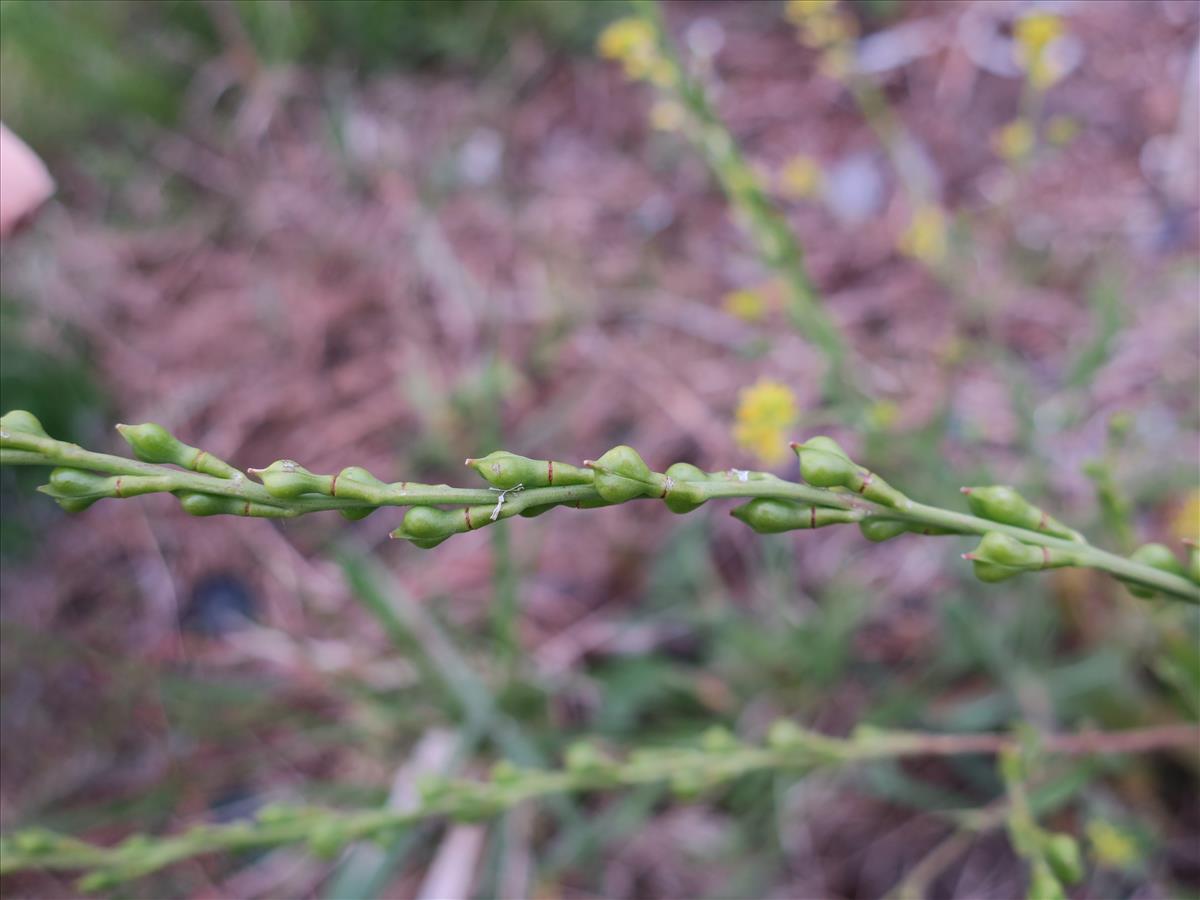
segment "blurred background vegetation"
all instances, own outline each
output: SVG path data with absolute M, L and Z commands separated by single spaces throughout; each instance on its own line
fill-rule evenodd
M 853 64 L 844 70 L 774 2 L 666 4 L 668 25 L 802 247 L 825 308 L 846 336 L 871 402 L 851 413 L 822 404 L 824 360 L 787 315 L 786 293 L 668 104 L 594 53 L 597 35 L 624 7 L 592 2 L 0 0 L 0 116 L 49 162 L 58 198 L 0 251 L 0 407 L 32 409 L 54 435 L 112 450 L 111 422 L 155 420 L 243 467 L 290 455 L 317 471 L 363 464 L 382 477 L 471 483 L 459 460 L 497 448 L 576 461 L 628 441 L 653 465 L 788 466 L 737 432 L 754 385 L 783 385 L 781 439 L 828 431 L 910 495 L 954 507 L 961 484 L 1012 482 L 1111 549 L 1199 536 L 1196 47 L 1200 8 L 1188 1 L 1016 4 L 845 2 Z M 1195 610 L 1130 599 L 1117 584 L 1073 572 L 982 587 L 956 559 L 966 546 L 907 537 L 871 548 L 855 534 L 747 535 L 719 509 L 678 520 L 658 508 L 553 514 L 423 551 L 387 545 L 385 512 L 361 522 L 189 521 L 165 498 L 99 506 L 73 519 L 30 492 L 37 476 L 1 470 L 0 827 L 42 824 L 99 839 L 243 817 L 276 800 L 370 806 L 396 800 L 421 772 L 475 773 L 499 758 L 550 765 L 581 734 L 618 748 L 692 741 L 714 722 L 755 740 L 777 716 L 840 735 L 862 723 L 942 732 L 1136 727 L 1200 717 L 1200 623 Z M 999 827 L 973 829 L 960 811 L 997 803 L 1005 789 L 990 757 L 968 757 L 790 779 L 754 776 L 689 805 L 656 787 L 517 810 L 471 834 L 435 823 L 327 862 L 290 850 L 183 865 L 133 889 L 144 896 L 416 896 L 448 859 L 462 896 L 750 897 L 885 896 L 917 871 L 927 896 L 1014 897 L 1026 873 Z M 1200 764 L 1194 754 L 1158 754 L 1051 766 L 1033 784 L 1043 821 L 1082 840 L 1088 870 L 1079 897 L 1200 897 Z M 1055 17 L 1054 78 L 1037 88 L 1014 35 L 1032 12 Z M 6 896 L 70 896 L 69 882 L 27 874 L 5 880 Z

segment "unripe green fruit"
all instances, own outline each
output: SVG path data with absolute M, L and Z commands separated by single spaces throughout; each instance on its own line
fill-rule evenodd
M 679 514 L 689 513 L 700 507 L 706 500 L 690 487 L 691 483 L 709 481 L 709 474 L 689 463 L 678 462 L 669 467 L 664 474 L 668 480 L 667 492 L 663 499 L 666 506 L 673 512 Z
M 492 522 L 491 515 L 496 507 L 488 506 L 458 507 L 448 510 L 425 506 L 417 506 L 409 508 L 400 526 L 391 532 L 391 537 L 410 541 L 419 547 L 430 549 L 454 534 L 464 533 L 484 527 Z M 511 515 L 502 508 L 499 518 Z
M 225 497 L 189 491 L 177 491 L 176 495 L 185 511 L 194 516 L 203 517 L 223 514 L 259 518 L 289 518 L 292 514 L 289 510 L 231 497 Z
M 100 498 L 85 498 L 63 497 L 61 498 L 55 498 L 55 502 L 64 510 L 71 513 L 83 512 Z
M 910 526 L 904 522 L 874 517 L 869 517 L 859 522 L 860 532 L 869 540 L 877 543 L 885 541 L 910 531 Z
M 20 436 L 27 435 L 42 438 L 49 437 L 38 419 L 30 413 L 24 410 L 13 410 L 0 417 L 0 432 L 3 436 L 0 440 L 0 446 L 18 448 L 24 445 Z
M 68 467 L 59 467 L 52 471 L 49 478 L 50 493 L 56 497 L 88 498 L 97 499 L 103 497 L 112 496 L 112 478 Z
M 817 436 L 801 444 L 791 445 L 799 460 L 801 477 L 810 484 L 818 487 L 833 488 L 840 487 L 859 494 L 868 499 L 886 506 L 898 508 L 908 504 L 907 498 L 880 477 L 854 463 L 836 442 L 825 436 Z
M 547 460 L 536 460 L 501 450 L 495 451 L 480 459 L 466 459 L 465 463 L 476 470 L 490 485 L 507 490 L 522 484 L 525 488 L 592 484 L 594 472 L 564 463 Z
M 1026 896 L 1038 900 L 1066 900 L 1066 895 L 1061 884 L 1050 867 L 1045 863 L 1038 861 L 1033 866 L 1030 873 L 1030 881 Z
M 1082 854 L 1075 838 L 1065 833 L 1054 833 L 1047 837 L 1045 843 L 1045 853 L 1047 861 L 1059 879 L 1069 884 L 1074 884 L 1082 879 L 1084 872 Z
M 858 467 L 843 454 L 826 449 L 825 442 L 814 444 L 807 442 L 803 444 L 792 445 L 800 464 L 800 472 L 802 479 L 813 486 L 826 488 L 839 487 L 854 488 L 861 480 Z
M 827 525 L 858 521 L 858 514 L 853 511 L 810 506 L 793 501 L 767 498 L 757 498 L 732 510 L 730 514 L 744 522 L 757 532 L 767 534 L 821 527 Z
M 1006 534 L 998 532 L 986 532 L 978 546 L 963 557 L 972 561 L 975 575 L 980 581 L 991 582 L 1002 581 L 1024 572 L 1067 566 L 1073 564 L 1073 558 L 1065 551 L 1026 544 Z
M 1011 487 L 1000 485 L 990 486 L 965 487 L 960 490 L 966 495 L 968 506 L 975 515 L 990 520 L 1060 537 L 1077 542 L 1083 542 L 1082 536 L 1026 500 Z
M 335 480 L 330 476 L 314 474 L 293 460 L 277 460 L 264 469 L 249 469 L 248 472 L 258 477 L 266 490 L 271 496 L 281 499 L 294 499 L 305 494 L 314 493 L 329 496 Z
M 609 503 L 621 503 L 640 497 L 661 493 L 662 488 L 655 484 L 652 472 L 636 451 L 624 444 L 611 449 L 598 459 L 590 464 L 595 473 L 593 482 L 598 495 Z
M 363 467 L 351 466 L 343 469 L 331 479 L 329 490 L 331 496 L 348 499 L 356 499 L 374 504 L 378 501 L 387 485 Z M 351 521 L 363 520 L 374 511 L 375 507 L 357 509 L 343 509 L 339 511 L 344 518 Z
M 1185 574 L 1184 568 L 1172 550 L 1162 543 L 1147 543 L 1137 548 L 1130 556 L 1132 560 L 1172 574 L 1181 575 Z
M 117 424 L 117 430 L 130 445 L 136 457 L 143 461 L 153 463 L 170 463 L 186 469 L 228 479 L 241 474 L 234 467 L 205 451 L 181 442 L 160 425 L 153 423 L 145 423 L 138 425 Z
M 840 444 L 830 437 L 823 435 L 818 435 L 806 440 L 803 445 L 805 448 L 832 453 L 850 461 L 849 455 Z
M 1170 548 L 1160 543 L 1148 543 L 1137 548 L 1130 556 L 1130 560 L 1173 574 L 1186 576 L 1187 573 L 1183 566 Z M 1158 593 L 1153 589 L 1122 579 L 1118 579 L 1123 581 L 1132 595 L 1144 599 L 1153 598 Z

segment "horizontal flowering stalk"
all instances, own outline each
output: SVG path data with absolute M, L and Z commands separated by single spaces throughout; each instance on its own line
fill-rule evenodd
M 502 450 L 467 462 L 489 485 L 482 490 L 411 482 L 385 483 L 361 467 L 348 467 L 333 475 L 315 474 L 293 460 L 279 460 L 263 469 L 240 470 L 202 450 L 185 444 L 158 425 L 116 426 L 139 459 L 97 453 L 50 437 L 31 413 L 16 410 L 0 418 L 0 464 L 51 466 L 49 483 L 39 488 L 70 512 L 81 511 L 102 498 L 123 498 L 152 493 L 172 493 L 189 514 L 285 518 L 331 509 L 358 520 L 383 507 L 407 507 L 407 513 L 390 535 L 429 549 L 456 534 L 477 530 L 513 516 L 535 517 L 556 507 L 587 509 L 645 499 L 661 501 L 675 513 L 686 514 L 715 499 L 746 499 L 730 513 L 761 534 L 855 523 L 870 541 L 879 542 L 904 534 L 980 536 L 978 547 L 965 555 L 980 580 L 994 583 L 1028 572 L 1069 566 L 1102 570 L 1125 582 L 1137 596 L 1161 595 L 1200 605 L 1200 552 L 1193 544 L 1187 568 L 1162 544 L 1146 544 L 1126 558 L 1092 546 L 1080 535 L 1005 486 L 964 487 L 969 514 L 919 503 L 853 461 L 835 441 L 822 435 L 793 445 L 805 484 L 788 481 L 769 473 L 734 469 L 709 473 L 687 463 L 675 463 L 661 473 L 652 471 L 634 449 L 621 445 L 578 467 L 560 461 L 531 459 Z
M 562 770 L 521 769 L 505 761 L 495 764 L 487 780 L 427 779 L 420 784 L 420 805 L 408 810 L 381 808 L 348 811 L 321 807 L 271 805 L 260 809 L 254 819 L 219 825 L 199 825 L 171 837 L 132 836 L 115 846 L 101 846 L 40 829 L 22 831 L 0 840 L 0 875 L 31 869 L 86 872 L 79 884 L 82 890 L 108 890 L 181 861 L 207 854 L 303 844 L 316 856 L 333 857 L 354 841 L 373 839 L 387 843 L 399 831 L 425 819 L 443 817 L 469 822 L 490 818 L 521 803 L 556 794 L 607 790 L 666 782 L 680 799 L 693 799 L 738 777 L 761 771 L 803 772 L 886 759 L 974 754 L 1010 754 L 1030 743 L 1004 734 L 926 734 L 861 728 L 848 738 L 828 737 L 781 719 L 772 726 L 763 745 L 745 743 L 720 726 L 707 730 L 696 745 L 638 750 L 619 761 L 589 742 L 581 742 L 567 749 Z M 1192 748 L 1200 738 L 1200 729 L 1186 725 L 1168 725 L 1139 730 L 1049 735 L 1034 740 L 1039 754 L 1075 756 L 1131 753 L 1168 748 Z

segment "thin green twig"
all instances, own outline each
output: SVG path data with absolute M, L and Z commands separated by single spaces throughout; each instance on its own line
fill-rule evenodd
M 143 461 L 95 452 L 49 437 L 31 414 L 17 411 L 0 418 L 0 464 L 53 466 L 49 484 L 39 488 L 68 510 L 79 511 L 100 499 L 172 492 L 190 514 L 285 518 L 331 509 L 355 520 L 383 507 L 408 507 L 408 514 L 391 535 L 425 547 L 515 516 L 536 516 L 557 506 L 585 509 L 643 499 L 660 500 L 677 513 L 691 512 L 710 500 L 749 499 L 731 513 L 757 531 L 768 533 L 856 523 L 870 540 L 879 541 L 904 533 L 981 536 L 982 541 L 967 557 L 981 581 L 999 581 L 1026 572 L 1068 566 L 1098 569 L 1119 578 L 1141 595 L 1157 594 L 1200 605 L 1200 578 L 1195 547 L 1188 570 L 1163 545 L 1146 545 L 1127 558 L 1098 548 L 1005 486 L 964 488 L 973 515 L 924 504 L 903 495 L 875 473 L 855 464 L 832 440 L 820 436 L 794 446 L 807 484 L 786 481 L 768 473 L 738 470 L 709 472 L 678 462 L 662 473 L 653 472 L 630 447 L 616 447 L 580 468 L 551 460 L 532 460 L 503 450 L 467 462 L 492 486 L 480 489 L 379 480 L 361 468 L 351 466 L 334 475 L 317 475 L 288 459 L 245 473 L 199 449 L 183 444 L 157 425 L 118 426 Z

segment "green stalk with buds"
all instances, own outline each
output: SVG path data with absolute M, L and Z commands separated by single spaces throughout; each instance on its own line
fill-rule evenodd
M 386 844 L 401 830 L 423 820 L 440 817 L 471 822 L 491 818 L 522 803 L 557 794 L 609 790 L 665 782 L 679 799 L 692 800 L 737 778 L 757 772 L 778 771 L 801 775 L 817 769 L 843 767 L 887 759 L 974 754 L 1012 754 L 1020 747 L 1017 738 L 1002 734 L 919 734 L 862 727 L 848 738 L 836 738 L 803 729 L 788 720 L 775 721 L 762 744 L 748 743 L 719 726 L 708 730 L 691 746 L 641 749 L 620 760 L 590 742 L 578 742 L 567 749 L 562 770 L 521 769 L 504 760 L 495 764 L 486 780 L 427 779 L 420 784 L 420 802 L 415 809 L 338 810 L 324 807 L 267 805 L 254 818 L 222 825 L 202 824 L 168 837 L 131 836 L 115 846 L 101 846 L 42 829 L 26 830 L 0 839 L 0 875 L 31 869 L 86 872 L 78 886 L 85 891 L 108 890 L 181 861 L 216 852 L 230 852 L 300 844 L 319 857 L 332 858 L 354 841 L 378 840 Z M 1138 730 L 1049 735 L 1040 740 L 1045 755 L 1086 756 L 1193 747 L 1200 733 L 1188 725 L 1169 725 Z M 1041 837 L 1023 792 L 1014 795 L 1011 821 L 1019 822 L 1018 840 L 1027 842 Z M 1034 878 L 1038 876 L 1040 857 L 1033 861 Z
M 1192 544 L 1186 566 L 1163 544 L 1146 544 L 1126 558 L 1090 545 L 1083 536 L 1005 486 L 964 487 L 969 513 L 921 504 L 854 460 L 833 440 L 821 435 L 793 445 L 803 483 L 785 480 L 769 473 L 733 469 L 708 473 L 688 463 L 677 463 L 655 473 L 634 449 L 621 445 L 578 467 L 555 460 L 535 460 L 502 450 L 465 461 L 488 484 L 484 488 L 466 488 L 404 481 L 389 483 L 354 465 L 331 475 L 316 474 L 289 458 L 244 472 L 206 452 L 183 443 L 157 424 L 117 427 L 137 459 L 98 453 L 50 437 L 31 413 L 16 410 L 0 418 L 0 464 L 51 466 L 49 483 L 39 488 L 69 512 L 80 512 L 99 500 L 170 492 L 189 514 L 284 518 L 333 509 L 348 519 L 361 519 L 386 506 L 407 509 L 391 536 L 424 548 L 515 516 L 534 517 L 558 508 L 589 509 L 644 500 L 661 501 L 676 514 L 688 514 L 712 500 L 742 499 L 730 514 L 758 532 L 766 534 L 855 524 L 874 543 L 906 534 L 977 536 L 980 543 L 964 556 L 984 583 L 1002 581 L 1025 573 L 1064 567 L 1093 568 L 1119 578 L 1138 596 L 1161 596 L 1200 605 L 1200 551 Z

